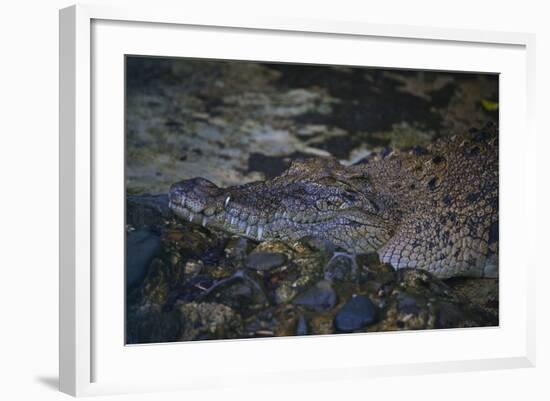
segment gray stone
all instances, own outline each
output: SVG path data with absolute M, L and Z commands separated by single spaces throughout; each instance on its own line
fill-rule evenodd
M 334 320 L 334 324 L 336 329 L 343 332 L 351 332 L 362 328 L 376 321 L 376 308 L 368 296 L 359 295 L 351 298 L 337 313 Z
M 253 270 L 263 271 L 267 271 L 282 266 L 286 261 L 286 256 L 280 253 L 262 252 L 254 252 L 248 256 L 245 262 L 246 267 Z
M 303 306 L 314 311 L 326 311 L 332 309 L 336 304 L 337 300 L 337 296 L 329 281 L 325 280 L 322 280 L 302 294 L 296 297 L 293 301 L 294 304 Z

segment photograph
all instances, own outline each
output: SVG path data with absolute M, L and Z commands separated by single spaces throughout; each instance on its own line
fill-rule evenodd
M 211 340 L 450 329 L 499 326 L 499 73 L 400 69 L 371 66 L 305 64 L 261 61 L 125 55 L 125 184 L 125 322 L 125 345 Z

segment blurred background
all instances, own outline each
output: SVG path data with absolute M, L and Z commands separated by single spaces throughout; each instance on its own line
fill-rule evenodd
M 480 128 L 490 121 L 498 125 L 498 75 L 385 69 L 360 67 L 289 64 L 271 64 L 251 62 L 128 56 L 126 62 L 126 124 L 127 156 L 126 173 L 128 194 L 157 193 L 166 192 L 171 184 L 182 179 L 202 176 L 221 186 L 231 185 L 273 177 L 282 172 L 292 159 L 332 155 L 345 164 L 353 164 L 373 151 L 393 147 L 404 148 L 424 145 L 440 136 L 453 135 L 475 127 Z

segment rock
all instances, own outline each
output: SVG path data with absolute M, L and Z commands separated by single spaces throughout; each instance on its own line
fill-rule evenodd
M 306 335 L 308 334 L 307 323 L 305 317 L 301 314 L 300 313 L 298 320 L 296 328 L 296 335 Z
M 302 294 L 297 296 L 292 302 L 296 305 L 300 305 L 305 307 L 310 310 L 319 312 L 323 311 L 327 311 L 333 308 L 336 304 L 337 300 L 337 296 L 329 281 L 325 280 L 322 280 Z
M 204 267 L 204 263 L 200 260 L 188 260 L 184 266 L 184 274 L 189 277 L 192 277 L 198 275 Z M 175 263 L 172 264 L 175 265 Z
M 353 297 L 339 310 L 334 319 L 334 325 L 337 330 L 344 332 L 351 332 L 362 328 L 370 324 L 375 322 L 377 313 L 376 312 L 376 308 L 369 298 L 366 296 L 359 295 Z
M 445 284 L 449 285 L 455 294 L 470 303 L 475 307 L 481 310 L 486 316 L 489 325 L 498 325 L 499 317 L 499 283 L 498 279 L 484 278 L 461 278 L 446 279 Z
M 242 262 L 247 256 L 253 243 L 251 241 L 243 237 L 232 237 L 228 242 L 224 250 L 225 257 L 233 262 L 238 263 Z
M 408 294 L 402 294 L 398 299 L 398 311 L 403 314 L 408 315 L 412 314 L 413 315 L 417 315 L 421 312 L 422 308 L 422 300 L 418 298 Z
M 317 335 L 326 334 L 330 334 L 334 333 L 333 318 L 331 314 L 324 313 L 322 314 L 315 314 L 311 319 L 311 325 L 310 323 L 311 330 L 311 334 Z
M 435 328 L 451 328 L 458 327 L 464 319 L 462 311 L 454 304 L 447 302 L 442 302 L 439 306 L 439 310 L 437 316 L 435 324 Z
M 128 316 L 126 320 L 126 344 L 139 344 L 154 343 L 178 341 L 182 330 L 182 324 L 179 311 L 174 310 L 167 312 L 161 311 L 161 309 L 154 305 L 149 305 L 128 311 Z
M 373 287 L 372 283 L 377 283 L 381 286 L 388 284 L 396 279 L 396 270 L 389 264 L 380 262 L 378 254 L 375 252 L 364 254 L 359 254 L 357 257 L 357 263 L 362 271 L 366 272 L 366 282 L 368 286 Z
M 160 258 L 155 258 L 151 263 L 147 275 L 140 286 L 136 287 L 136 291 L 131 291 L 139 294 L 138 307 L 153 305 L 156 307 L 161 308 L 164 306 L 168 299 L 171 287 L 173 284 L 170 275 L 170 269 Z
M 182 304 L 179 309 L 183 323 L 183 330 L 180 336 L 180 341 L 214 339 L 226 338 L 226 339 L 242 337 L 242 319 L 234 310 L 227 306 L 215 303 L 200 303 L 192 302 Z
M 281 253 L 263 252 L 253 252 L 246 258 L 245 262 L 245 266 L 250 269 L 260 271 L 268 271 L 281 266 L 286 263 L 287 259 L 285 255 Z
M 275 303 L 279 304 L 283 304 L 289 302 L 298 294 L 298 290 L 289 283 L 284 282 L 277 287 L 274 293 L 274 299 Z
M 246 319 L 245 331 L 246 331 L 248 337 L 284 336 L 291 336 L 296 334 L 296 328 L 299 324 L 299 313 L 298 308 L 290 304 L 279 305 L 265 309 Z
M 265 268 L 269 266 L 270 270 L 263 270 L 261 276 L 263 277 L 268 293 L 270 299 L 277 304 L 288 303 L 296 296 L 312 286 L 317 282 L 323 278 L 324 266 L 324 258 L 316 251 L 310 247 L 299 241 L 289 244 L 284 243 L 280 241 L 264 241 L 259 244 L 250 255 L 248 262 L 248 266 L 255 266 L 251 269 L 258 273 L 257 267 Z M 251 256 L 263 253 L 277 254 L 277 256 Z M 283 263 L 282 257 L 285 258 Z M 259 262 L 261 259 L 261 266 Z
M 218 281 L 213 288 L 206 293 L 201 299 L 205 301 L 211 301 L 226 305 L 239 312 L 243 316 L 248 316 L 268 306 L 269 302 L 261 285 L 252 278 L 240 271 L 230 277 Z
M 349 255 L 345 253 L 336 254 L 330 261 L 325 270 L 325 278 L 328 280 L 352 281 L 356 278 L 357 274 L 356 266 L 353 255 Z
M 214 280 L 209 276 L 201 274 L 192 277 L 179 289 L 177 299 L 181 301 L 191 302 L 195 300 L 201 296 L 214 284 Z
M 126 283 L 127 287 L 133 287 L 139 285 L 144 278 L 151 262 L 159 253 L 161 248 L 161 240 L 159 236 L 150 230 L 144 229 L 127 233 L 126 252 Z
M 399 292 L 388 309 L 388 321 L 393 321 L 396 326 L 399 330 L 414 330 L 434 328 L 435 319 L 437 315 L 437 311 L 433 302 L 431 302 L 423 295 L 416 293 Z
M 417 292 L 433 296 L 452 297 L 452 290 L 441 280 L 437 278 L 427 271 L 418 269 L 403 268 L 397 270 L 397 277 L 396 277 L 399 287 L 408 289 Z
M 477 327 L 491 325 L 491 318 L 478 309 L 470 299 L 462 298 L 446 283 L 426 271 L 406 268 L 395 271 L 395 280 L 387 283 L 382 288 L 382 302 L 384 306 L 381 310 L 381 320 L 369 327 L 369 331 L 414 330 L 467 327 Z M 494 322 L 498 325 L 498 319 Z
M 308 247 L 313 250 L 318 252 L 324 257 L 328 259 L 335 252 L 336 248 L 330 241 L 317 237 L 307 236 L 300 239 L 300 242 Z
M 160 194 L 158 195 L 140 195 L 128 196 L 126 200 L 126 224 L 138 228 L 142 227 L 157 228 L 164 226 L 164 221 L 170 217 L 171 213 L 168 207 L 168 194 Z
M 448 329 L 453 322 L 458 323 L 466 321 L 466 316 L 461 312 L 451 303 L 445 303 L 444 298 L 434 297 L 426 297 L 425 295 L 415 292 L 399 292 L 388 309 L 388 322 L 393 322 L 399 330 L 415 330 L 441 328 L 436 326 L 440 320 L 439 324 L 449 324 Z M 442 319 L 439 319 L 440 309 L 444 312 Z M 441 309 L 441 304 L 446 306 Z
M 183 260 L 188 259 L 193 259 L 200 260 L 205 264 L 217 264 L 223 256 L 227 240 L 227 237 L 212 232 L 198 225 L 184 223 L 180 224 L 170 225 L 163 230 L 162 238 L 164 247 L 173 254 L 179 254 L 179 258 Z

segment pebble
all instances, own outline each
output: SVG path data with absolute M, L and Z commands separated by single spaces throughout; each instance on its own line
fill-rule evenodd
M 283 283 L 277 287 L 274 293 L 274 299 L 276 304 L 282 304 L 290 302 L 297 294 L 299 292 L 289 283 Z
M 400 313 L 418 315 L 421 311 L 421 307 L 419 306 L 417 298 L 407 295 L 402 295 L 398 297 L 398 310 Z
M 303 306 L 311 310 L 320 312 L 321 311 L 326 311 L 332 309 L 336 304 L 337 300 L 337 296 L 329 281 L 323 280 L 317 283 L 302 294 L 298 295 L 293 301 L 294 304 Z
M 333 257 L 333 258 L 325 269 L 325 278 L 328 280 L 352 281 L 354 276 L 355 276 L 353 256 L 345 254 L 344 254 Z
M 224 250 L 225 256 L 236 261 L 241 261 L 245 259 L 249 250 L 250 245 L 250 241 L 245 238 L 241 237 L 237 237 L 229 240 Z
M 308 333 L 306 320 L 304 316 L 300 314 L 298 320 L 296 328 L 296 335 L 307 335 Z
M 244 316 L 248 316 L 253 312 L 263 309 L 269 304 L 268 300 L 261 285 L 242 271 L 238 271 L 233 276 L 219 280 L 214 287 L 208 291 L 202 299 L 204 301 L 215 301 L 226 305 L 240 312 Z
M 204 263 L 200 260 L 188 260 L 185 265 L 184 268 L 184 272 L 186 276 L 195 276 L 200 273 L 200 272 L 204 267 Z M 173 266 L 176 263 L 172 263 Z
M 334 320 L 334 324 L 336 329 L 343 332 L 352 332 L 375 322 L 376 318 L 376 308 L 368 296 L 359 295 L 351 298 L 337 313 Z
M 262 271 L 268 271 L 281 266 L 286 262 L 286 256 L 280 253 L 264 252 L 255 252 L 250 254 L 247 258 L 245 262 L 246 267 L 253 270 Z
M 330 257 L 334 253 L 336 249 L 334 245 L 330 241 L 317 237 L 311 236 L 307 236 L 300 239 L 300 242 L 315 250 L 319 252 L 326 257 Z
M 443 302 L 439 305 L 439 309 L 435 325 L 436 328 L 452 328 L 457 327 L 464 318 L 463 312 L 455 305 L 451 303 L 447 302 Z

